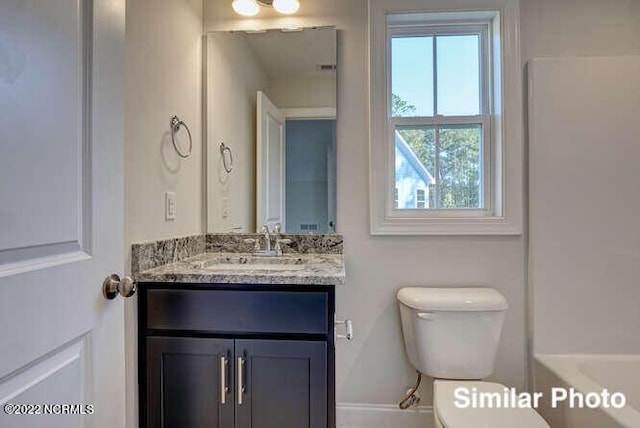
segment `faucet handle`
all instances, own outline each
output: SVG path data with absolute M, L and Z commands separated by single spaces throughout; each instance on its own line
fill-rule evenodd
M 252 238 L 248 238 L 243 240 L 245 241 L 243 242 L 254 244 L 254 250 L 256 250 L 256 251 L 260 249 L 259 240 L 257 239 Z
M 269 231 L 268 224 L 267 226 L 266 224 L 262 226 L 259 233 L 269 233 Z
M 274 249 L 278 255 L 282 255 L 282 244 L 286 245 L 291 243 L 292 241 L 291 239 L 283 238 L 277 238 L 275 241 L 275 247 Z
M 280 234 L 281 232 L 282 226 L 279 222 L 275 224 L 273 228 L 273 233 L 276 234 Z

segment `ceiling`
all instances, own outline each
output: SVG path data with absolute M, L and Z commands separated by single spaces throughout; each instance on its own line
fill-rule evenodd
M 335 70 L 323 71 L 319 70 L 319 65 L 336 65 L 336 30 L 332 27 L 321 27 L 294 31 L 280 30 L 271 30 L 259 33 L 243 33 L 251 47 L 270 79 L 316 77 L 330 77 L 335 76 Z

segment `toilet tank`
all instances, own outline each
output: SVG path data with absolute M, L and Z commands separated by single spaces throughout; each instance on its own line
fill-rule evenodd
M 399 303 L 405 347 L 410 362 L 420 372 L 432 377 L 446 379 L 484 379 L 493 372 L 496 353 L 500 339 L 505 313 L 508 307 L 505 297 L 493 288 L 443 288 L 409 287 L 398 290 L 397 298 Z

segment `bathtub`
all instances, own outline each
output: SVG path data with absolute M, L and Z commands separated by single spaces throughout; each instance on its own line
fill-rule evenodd
M 534 390 L 544 394 L 538 410 L 553 428 L 604 428 L 613 427 L 640 428 L 640 355 L 536 355 L 534 363 Z M 599 407 L 594 409 L 586 408 L 572 408 L 565 402 L 559 404 L 556 409 L 551 406 L 551 391 L 553 387 L 573 388 L 584 395 L 591 392 L 601 393 L 605 387 L 610 393 L 621 392 L 626 396 L 627 404 L 620 409 Z

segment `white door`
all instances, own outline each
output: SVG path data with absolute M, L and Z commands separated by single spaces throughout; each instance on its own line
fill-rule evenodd
M 110 301 L 102 297 L 101 286 L 106 275 L 123 272 L 124 13 L 126 0 L 0 0 L 0 287 L 0 427 L 123 427 L 125 419 L 124 378 L 124 312 L 122 298 Z M 25 411 L 35 413 L 57 413 L 38 416 L 11 414 Z M 70 405 L 74 407 L 43 405 Z
M 263 92 L 259 91 L 257 95 L 257 117 L 256 182 L 257 196 L 256 201 L 257 211 L 256 224 L 258 232 L 262 226 L 267 225 L 271 231 L 275 225 L 280 222 L 283 232 L 285 229 L 285 148 L 285 118 L 281 111 L 275 106 Z

